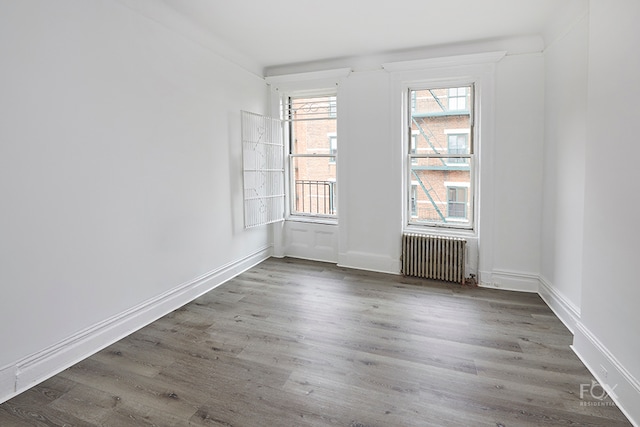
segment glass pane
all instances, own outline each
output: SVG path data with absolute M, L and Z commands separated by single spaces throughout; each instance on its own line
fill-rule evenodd
M 420 155 L 443 154 L 469 154 L 471 143 L 469 137 L 470 133 L 471 113 L 468 109 L 471 91 L 471 87 L 464 87 L 460 88 L 451 88 L 412 90 L 410 95 L 412 100 L 411 117 L 411 129 L 415 142 L 411 146 L 412 153 Z M 452 139 L 452 135 L 458 135 L 457 140 Z
M 448 154 L 467 154 L 469 151 L 467 145 L 467 134 L 448 134 Z
M 292 140 L 291 152 L 295 154 L 329 154 L 331 151 L 331 140 L 336 138 L 337 131 L 336 110 L 336 97 L 315 97 L 313 98 L 292 98 L 291 115 L 291 142 Z
M 470 179 L 471 175 L 470 158 L 417 158 L 411 165 L 411 182 L 412 188 L 416 188 L 416 192 L 412 194 L 411 208 L 412 223 L 450 224 L 470 227 L 471 221 Z
M 293 213 L 317 214 L 322 215 L 336 215 L 337 211 L 336 200 L 337 200 L 336 171 L 336 165 L 333 157 L 328 156 L 326 157 L 293 157 L 291 168 L 293 176 L 292 189 L 293 196 L 291 209 Z
M 324 119 L 322 120 L 298 121 L 291 122 L 291 134 L 292 145 L 291 149 L 293 154 L 330 154 L 331 150 L 332 139 L 336 139 L 337 132 L 336 119 Z
M 288 102 L 283 105 L 283 115 L 285 120 L 312 120 L 324 118 L 335 118 L 337 115 L 337 99 L 335 95 L 328 95 L 326 96 L 292 97 L 288 98 Z

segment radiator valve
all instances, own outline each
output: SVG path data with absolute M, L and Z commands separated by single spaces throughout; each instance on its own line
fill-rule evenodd
M 470 274 L 470 277 L 465 279 L 465 285 L 473 287 L 477 287 L 477 283 L 476 276 L 475 274 Z

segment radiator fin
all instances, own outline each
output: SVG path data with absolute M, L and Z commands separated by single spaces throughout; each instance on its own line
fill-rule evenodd
M 404 233 L 402 237 L 402 275 L 462 283 L 464 283 L 465 277 L 464 271 L 465 267 L 466 240 L 462 238 L 408 233 Z

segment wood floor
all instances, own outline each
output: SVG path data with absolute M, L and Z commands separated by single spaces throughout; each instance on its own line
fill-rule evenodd
M 570 349 L 572 336 L 537 295 L 475 288 L 344 269 L 329 264 L 289 259 L 270 259 L 189 304 L 0 406 L 0 426 L 92 426 L 96 425 L 221 426 L 529 426 L 554 425 L 605 426 L 630 425 L 613 402 L 580 395 L 580 384 L 589 384 L 594 379 Z

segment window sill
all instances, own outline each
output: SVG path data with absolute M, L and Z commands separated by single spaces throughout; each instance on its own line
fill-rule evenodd
M 336 226 L 338 225 L 338 217 L 320 217 L 312 216 L 294 215 L 290 215 L 285 219 L 286 221 L 295 222 L 318 224 Z
M 451 227 L 427 225 L 420 225 L 410 224 L 404 226 L 403 232 L 422 234 L 432 234 L 445 236 L 469 238 L 477 238 L 477 234 L 474 229 Z

